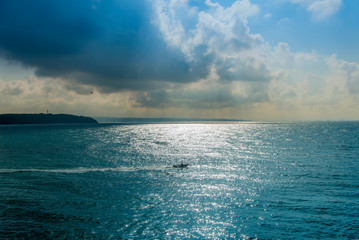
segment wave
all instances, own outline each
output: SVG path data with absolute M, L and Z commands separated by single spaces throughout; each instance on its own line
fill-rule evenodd
M 172 167 L 166 166 L 146 166 L 142 167 L 126 167 L 104 168 L 80 168 L 58 169 L 7 169 L 0 169 L 0 174 L 9 173 L 33 172 L 55 173 L 61 173 L 76 174 L 80 173 L 97 172 L 126 172 L 137 171 L 152 170 L 150 171 L 159 170 L 167 170 L 171 168 Z

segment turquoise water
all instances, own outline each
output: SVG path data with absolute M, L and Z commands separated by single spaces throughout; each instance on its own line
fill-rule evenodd
M 16 126 L 0 127 L 0 239 L 311 239 L 359 239 L 359 122 L 318 122 L 294 123 L 216 122 L 218 123 L 118 124 L 35 126 Z M 189 163 L 189 168 L 177 169 L 171 166 L 182 162 Z

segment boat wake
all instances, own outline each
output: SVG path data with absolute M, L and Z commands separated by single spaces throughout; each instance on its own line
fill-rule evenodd
M 126 167 L 104 168 L 82 168 L 60 169 L 0 169 L 0 174 L 16 173 L 20 173 L 25 172 L 25 173 L 32 172 L 55 173 L 74 174 L 84 173 L 95 172 L 123 172 L 144 171 L 158 171 L 167 170 L 171 168 L 170 166 L 146 166 L 142 167 Z

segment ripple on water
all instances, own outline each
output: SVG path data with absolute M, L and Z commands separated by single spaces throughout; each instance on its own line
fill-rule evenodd
M 359 211 L 358 146 L 359 127 L 357 123 L 339 123 L 285 123 L 273 124 L 251 123 L 219 124 L 167 124 L 111 125 L 92 127 L 61 126 L 48 128 L 22 128 L 22 132 L 15 129 L 1 128 L 0 147 L 0 238 L 9 239 L 22 238 L 89 239 L 193 239 L 305 239 L 354 238 L 359 235 L 358 217 Z M 188 163 L 189 167 L 185 169 L 173 169 L 172 164 Z

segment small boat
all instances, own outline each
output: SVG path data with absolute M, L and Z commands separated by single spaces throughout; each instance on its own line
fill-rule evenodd
M 185 164 L 181 163 L 182 164 L 173 165 L 174 168 L 186 168 L 188 165 L 189 164 Z

